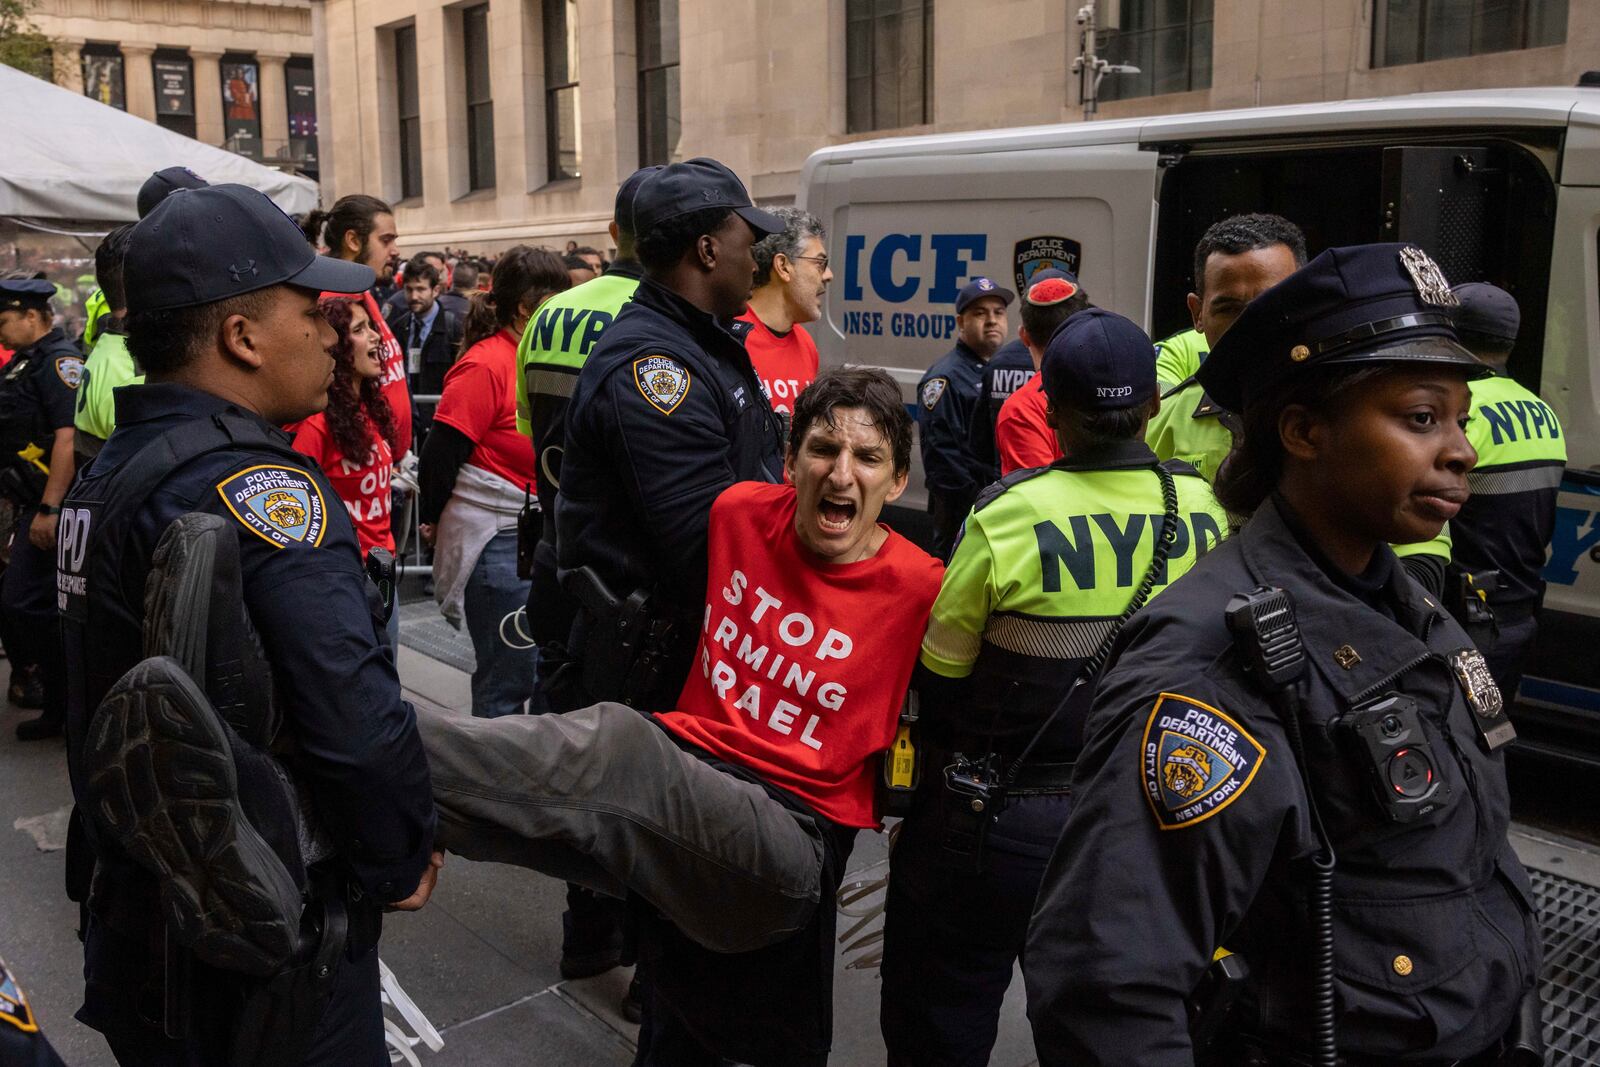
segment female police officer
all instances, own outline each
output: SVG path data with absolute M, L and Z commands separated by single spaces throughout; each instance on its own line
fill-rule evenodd
M 1042 1064 L 1327 1063 L 1351 1064 L 1496 1064 L 1535 983 L 1540 954 L 1529 882 L 1507 843 L 1508 801 L 1500 749 L 1512 733 L 1482 659 L 1450 617 L 1401 571 L 1386 544 L 1427 540 L 1461 507 L 1475 455 L 1462 432 L 1470 405 L 1467 382 L 1484 368 L 1455 342 L 1447 314 L 1453 299 L 1437 266 L 1416 248 L 1390 244 L 1330 250 L 1252 302 L 1199 371 L 1209 395 L 1244 417 L 1245 435 L 1215 485 L 1229 511 L 1253 514 L 1241 534 L 1214 551 L 1128 625 L 1101 680 L 1074 782 L 1075 804 L 1040 891 L 1025 958 L 1030 1014 Z M 1215 990 L 1241 989 L 1231 1013 Z

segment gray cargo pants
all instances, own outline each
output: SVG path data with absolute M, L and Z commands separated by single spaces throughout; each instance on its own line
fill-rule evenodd
M 438 816 L 438 846 L 471 859 L 516 864 L 620 898 L 633 891 L 696 942 L 715 952 L 744 952 L 777 942 L 806 926 L 819 904 L 824 845 L 814 819 L 781 805 L 758 786 L 718 770 L 677 747 L 670 735 L 639 713 L 621 704 L 603 703 L 564 714 L 522 715 L 488 719 L 418 708 L 417 721 L 429 761 Z

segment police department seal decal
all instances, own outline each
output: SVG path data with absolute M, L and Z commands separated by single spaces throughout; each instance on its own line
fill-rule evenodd
M 248 529 L 270 543 L 281 548 L 301 543 L 319 545 L 325 531 L 325 507 L 321 490 L 309 474 L 291 467 L 262 465 L 248 468 L 234 475 L 216 487 L 224 502 L 235 517 Z
M 1019 294 L 1024 294 L 1033 276 L 1040 271 L 1050 269 L 1065 271 L 1075 276 L 1080 273 L 1081 255 L 1081 243 L 1067 237 L 1046 235 L 1023 239 L 1014 246 L 1014 265 L 1016 286 Z
M 945 391 L 947 384 L 947 379 L 940 377 L 935 377 L 924 383 L 921 388 L 920 399 L 924 409 L 930 411 L 934 410 Z
M 1195 699 L 1173 693 L 1162 693 L 1154 706 L 1144 732 L 1141 754 L 1145 795 L 1160 827 L 1167 831 L 1203 821 L 1226 807 L 1248 788 L 1264 760 L 1267 751 L 1228 715 Z
M 57 357 L 55 363 L 55 371 L 60 380 L 70 388 L 77 389 L 81 382 L 84 371 L 84 362 L 80 357 L 69 355 Z
M 690 374 L 682 364 L 664 355 L 652 355 L 633 361 L 633 371 L 637 388 L 646 401 L 664 414 L 670 415 L 682 401 L 688 392 L 691 382 Z

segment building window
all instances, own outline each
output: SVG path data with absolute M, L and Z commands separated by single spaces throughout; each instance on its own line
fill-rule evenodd
M 543 28 L 547 181 L 576 178 L 581 175 L 579 88 L 579 59 L 577 29 L 577 0 L 545 0 L 543 7 Z
M 462 11 L 462 35 L 466 85 L 469 190 L 489 189 L 495 187 L 495 158 L 493 112 L 490 71 L 488 18 L 489 6 L 486 2 Z
M 152 61 L 156 98 L 156 121 L 162 127 L 192 138 L 196 136 L 192 62 L 186 51 L 174 49 L 159 49 L 152 55 Z
M 1212 75 L 1213 0 L 1120 0 L 1120 17 L 1115 29 L 1104 30 L 1097 50 L 1110 63 L 1138 67 L 1138 74 L 1108 73 L 1100 85 L 1099 100 L 1117 100 L 1210 88 Z
M 847 11 L 847 132 L 857 132 L 923 124 L 931 121 L 933 37 L 933 0 L 849 0 Z
M 84 93 L 103 104 L 126 111 L 124 58 L 116 45 L 91 43 L 83 46 L 81 51 Z
M 640 166 L 671 163 L 676 159 L 681 133 L 679 62 L 679 0 L 636 0 L 637 20 Z
M 409 199 L 423 196 L 421 124 L 418 81 L 416 29 L 413 24 L 396 29 L 394 39 L 398 108 L 400 181 L 401 199 Z
M 1377 0 L 1374 24 L 1373 66 L 1391 66 L 1473 55 L 1562 44 L 1566 41 L 1568 0 Z
M 260 80 L 259 67 L 253 55 L 228 55 L 222 57 L 220 70 L 224 119 L 225 148 L 253 159 L 263 158 L 260 112 Z

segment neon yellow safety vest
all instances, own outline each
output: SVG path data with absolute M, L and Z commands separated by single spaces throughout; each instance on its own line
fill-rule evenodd
M 1189 379 L 1198 369 L 1208 352 L 1208 343 L 1203 333 L 1193 328 L 1178 333 L 1156 344 L 1156 367 L 1158 386 L 1163 392 L 1168 391 Z
M 115 413 L 113 390 L 122 386 L 142 383 L 145 377 L 137 372 L 133 359 L 127 348 L 125 336 L 117 333 L 102 333 L 85 362 L 74 418 L 75 429 L 103 441 L 108 439 L 115 427 Z
M 1146 441 L 1161 460 L 1176 459 L 1191 465 L 1209 483 L 1214 481 L 1222 461 L 1232 448 L 1233 436 L 1224 421 L 1224 411 L 1208 398 L 1198 383 L 1192 382 L 1162 397 L 1159 410 L 1146 427 Z
M 985 490 L 967 519 L 947 569 L 922 645 L 921 662 L 929 670 L 950 680 L 970 677 L 960 723 L 931 724 L 933 736 L 952 744 L 963 735 L 986 735 L 992 720 L 998 720 L 997 737 L 1020 736 L 1037 728 L 1127 607 L 1150 566 L 1164 508 L 1154 455 L 1140 442 L 1130 440 L 1085 469 L 1069 460 L 1009 476 Z M 1169 464 L 1177 492 L 1178 514 L 1177 539 L 1153 589 L 1158 594 L 1224 538 L 1228 519 L 1205 481 L 1182 464 Z

